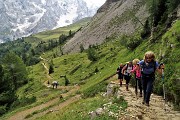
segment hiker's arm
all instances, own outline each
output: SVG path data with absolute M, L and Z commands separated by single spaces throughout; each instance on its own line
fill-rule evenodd
M 116 73 L 119 73 L 119 69 L 117 67 Z
M 125 65 L 122 69 L 121 73 L 124 74 L 124 69 L 125 71 L 126 67 Z
M 131 70 L 131 73 L 134 73 L 138 68 L 137 64 L 134 68 L 133 66 L 133 70 Z

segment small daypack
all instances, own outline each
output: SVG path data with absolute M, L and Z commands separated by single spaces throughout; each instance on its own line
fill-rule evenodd
M 127 66 L 125 70 L 125 75 L 131 76 L 130 71 L 128 74 L 127 70 L 129 66 L 128 65 L 128 64 L 125 65 Z M 133 70 L 133 66 L 132 64 L 132 69 L 130 70 Z
M 154 70 L 151 74 L 151 75 L 155 75 L 156 65 L 156 61 L 153 61 L 152 67 L 150 67 L 154 69 Z M 143 75 L 144 74 L 143 71 L 144 69 L 148 67 L 148 65 L 147 67 L 144 61 L 143 64 L 141 66 L 141 74 Z

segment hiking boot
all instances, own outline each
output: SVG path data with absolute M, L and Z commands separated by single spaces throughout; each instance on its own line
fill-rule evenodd
M 139 97 L 142 97 L 142 93 L 140 93 Z
M 149 107 L 149 103 L 145 103 L 145 105 Z
M 120 87 L 122 87 L 122 82 L 120 82 Z
M 130 91 L 128 89 L 128 85 L 126 85 L 126 91 Z

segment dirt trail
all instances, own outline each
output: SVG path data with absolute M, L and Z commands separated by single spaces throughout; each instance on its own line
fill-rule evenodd
M 153 94 L 152 93 L 150 101 L 150 105 L 149 107 L 142 104 L 142 97 L 136 96 L 135 91 L 135 89 L 131 87 L 130 86 L 129 91 L 126 91 L 125 84 L 125 82 L 122 87 L 120 87 L 121 94 L 128 103 L 128 107 L 125 112 L 120 115 L 121 116 L 119 120 L 140 120 L 138 119 L 147 120 L 180 120 L 180 112 L 176 111 L 173 110 L 169 102 L 165 104 L 165 103 L 164 99 L 160 96 Z M 117 84 L 117 81 L 116 82 Z
M 46 114 L 48 114 L 52 112 L 56 112 L 63 108 L 64 107 L 68 106 L 68 105 L 77 101 L 81 98 L 80 95 L 75 95 L 77 96 L 72 97 L 64 102 L 59 104 L 59 105 L 53 107 L 48 109 L 48 110 L 42 112 L 37 114 L 33 115 L 34 116 L 26 120 L 33 120 L 42 116 Z
M 60 94 L 59 96 L 56 96 L 58 97 L 45 103 L 31 108 L 17 113 L 12 116 L 9 118 L 7 119 L 10 120 L 24 120 L 26 116 L 36 111 L 38 111 L 42 109 L 52 105 L 56 103 L 60 100 Z M 75 97 L 72 97 L 68 99 L 68 100 L 64 102 L 59 104 L 58 106 L 60 106 L 62 107 L 60 108 L 58 109 L 60 109 L 63 107 L 61 106 L 66 106 L 67 105 L 73 102 L 76 102 L 74 101 L 79 99 L 76 98 L 80 98 L 80 95 L 76 95 Z M 62 94 L 61 95 L 63 98 L 67 97 L 67 96 L 71 95 L 76 92 L 79 88 L 79 86 L 74 86 L 74 88 L 72 88 L 69 92 Z M 69 86 L 69 88 L 71 87 L 73 86 Z M 60 86 L 59 88 L 61 88 Z M 74 98 L 75 100 L 73 100 Z
M 24 120 L 26 116 L 36 111 L 38 111 L 50 106 L 56 103 L 60 100 L 60 97 L 64 98 L 73 94 L 77 91 L 79 90 L 80 86 L 59 86 L 55 89 L 63 90 L 61 89 L 66 90 L 69 92 L 62 94 L 58 95 L 56 98 L 49 101 L 40 105 L 36 106 L 26 110 L 15 113 L 14 115 L 7 119 L 10 120 Z M 63 102 L 56 106 L 51 108 L 48 108 L 51 110 L 47 110 L 37 114 L 30 118 L 28 119 L 36 119 L 34 118 L 39 117 L 49 112 L 50 111 L 58 111 L 56 110 L 61 109 L 69 104 L 70 104 L 80 99 L 80 95 L 75 95 L 77 96 L 71 97 L 64 102 Z M 46 70 L 47 72 L 46 72 L 47 74 L 46 75 L 48 80 L 43 83 L 45 86 L 50 87 L 52 86 L 50 85 L 49 84 L 48 86 L 47 81 L 52 79 L 52 77 L 48 74 L 48 69 L 44 62 L 42 64 Z M 41 58 L 41 59 L 45 60 L 42 58 Z

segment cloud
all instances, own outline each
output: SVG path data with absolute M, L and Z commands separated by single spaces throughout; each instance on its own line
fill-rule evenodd
M 106 0 L 83 0 L 90 6 L 93 4 L 97 5 L 95 6 L 100 6 L 104 4 Z

